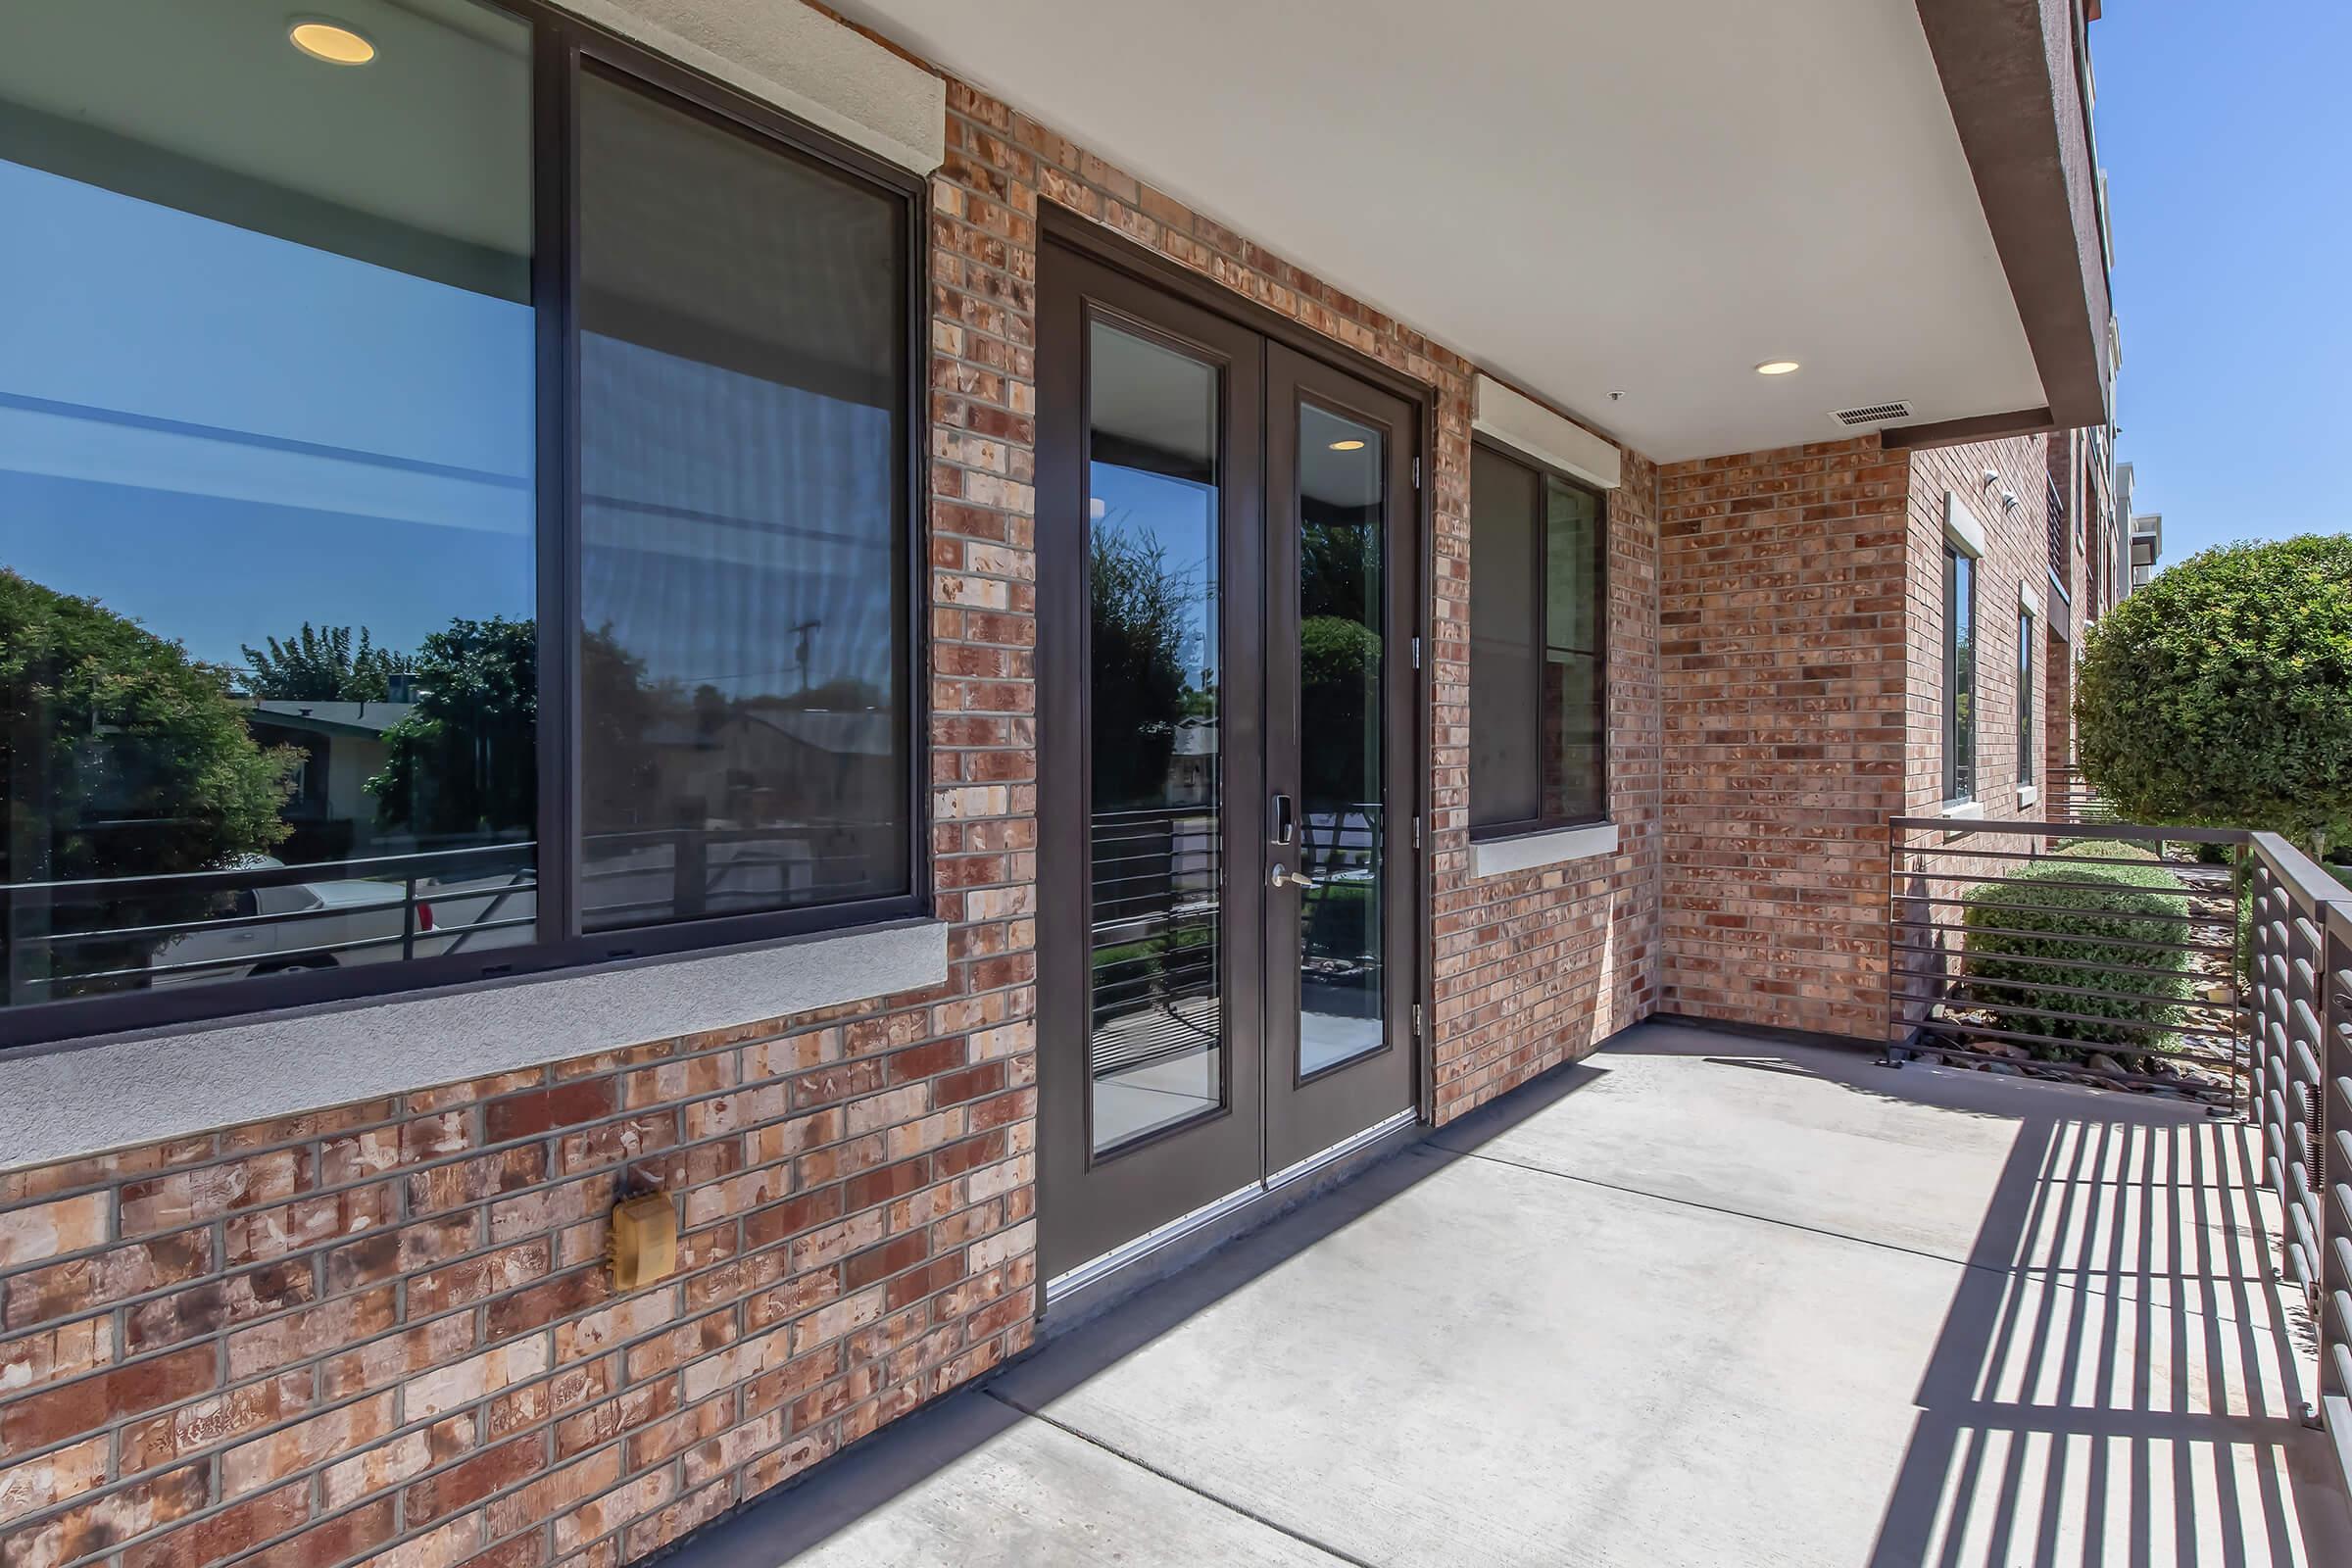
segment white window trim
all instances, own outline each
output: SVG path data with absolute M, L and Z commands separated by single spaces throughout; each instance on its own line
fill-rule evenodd
M 1471 843 L 1471 876 L 1478 880 L 1613 855 L 1619 846 L 1619 828 L 1614 822 L 1606 822 L 1542 831 Z
M 545 1064 L 657 1040 L 798 1014 L 943 984 L 948 976 L 948 926 L 920 918 L 692 955 L 662 955 L 600 966 L 161 1029 L 0 1056 L 0 1170 L 21 1168 Z
M 1982 560 L 1987 553 L 1987 535 L 1983 524 L 1957 492 L 1946 490 L 1944 500 L 1943 532 L 1954 547 L 1973 560 Z
M 1473 429 L 1496 442 L 1606 491 L 1622 487 L 1622 459 L 1618 446 L 1484 373 L 1475 375 Z

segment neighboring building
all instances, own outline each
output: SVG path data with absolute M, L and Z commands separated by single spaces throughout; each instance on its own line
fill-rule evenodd
M 2132 516 L 2131 539 L 2131 587 L 2143 586 L 2154 574 L 2162 557 L 2163 541 L 2163 514 L 2150 513 Z
M 1878 1040 L 1889 1031 L 1889 817 L 2028 809 L 2065 747 L 2072 649 L 2119 594 L 2130 478 L 2112 472 L 2113 332 L 2083 30 L 2096 0 L 1466 7 L 1257 8 L 1246 28 L 1121 2 L 859 0 L 850 21 L 794 0 L 344 0 L 334 20 L 152 1 L 12 8 L 0 22 L 6 290 L 24 323 L 0 371 L 0 566 L 104 611 L 98 653 L 15 716 L 0 1062 L 0 1558 L 45 1564 L 631 1562 L 997 1365 L 1169 1241 L 1270 1211 L 1326 1162 L 1463 1114 L 1660 1012 Z M 356 827 L 274 869 L 256 857 L 299 809 L 353 822 L 386 705 L 251 705 L 321 761 L 274 820 L 278 775 L 181 655 L 309 619 L 432 638 L 431 722 L 403 731 L 416 857 Z M 413 884 L 426 867 L 436 927 L 376 940 L 413 957 L 151 985 L 157 928 L 274 919 L 248 885 Z M 617 1294 L 602 1260 L 617 1199 L 662 1193 L 681 1226 L 675 1275 Z

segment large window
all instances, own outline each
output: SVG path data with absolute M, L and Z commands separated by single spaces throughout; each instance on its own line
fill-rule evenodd
M 2018 770 L 2017 782 L 2021 788 L 2031 788 L 2035 782 L 2034 757 L 2037 750 L 2034 660 L 2035 636 L 2034 618 L 2031 611 L 2021 610 L 2019 615 L 2017 655 Z
M 346 0 L 327 24 L 250 0 L 10 7 L 0 31 L 0 720 L 6 1043 L 744 940 L 913 910 L 920 891 L 910 683 L 912 182 L 591 33 L 464 0 Z
M 1944 552 L 1944 712 L 1943 716 L 1944 797 L 1947 803 L 1971 802 L 1976 796 L 1976 707 L 1975 625 L 1977 562 L 1971 556 L 1947 543 Z
M 1470 810 L 1473 833 L 1498 835 L 1597 821 L 1605 814 L 1604 514 L 1598 494 L 1482 443 L 1474 448 L 1472 467 Z

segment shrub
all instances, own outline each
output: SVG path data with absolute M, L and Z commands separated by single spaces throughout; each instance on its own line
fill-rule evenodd
M 2088 779 L 2126 820 L 2253 827 L 2277 831 L 2319 853 L 2352 822 L 2352 538 L 2338 534 L 2209 550 L 2162 572 L 2115 606 L 2086 636 L 2076 709 L 2082 763 Z
M 1963 1002 L 2031 1010 L 2001 1015 L 1995 1027 L 2141 1051 L 2168 1049 L 2175 1041 L 2165 1030 L 2180 1018 L 2176 1004 L 2190 994 L 2190 954 L 2131 946 L 2135 942 L 2186 942 L 2189 930 L 2184 885 L 2144 850 L 2119 844 L 2078 840 L 2049 857 L 1966 894 L 1963 974 L 1976 983 L 1962 986 Z M 2094 998 L 2053 988 L 2063 986 L 2114 993 Z M 2115 972 L 2105 965 L 2126 965 L 2156 972 Z M 2100 1019 L 2037 1016 L 2039 1012 L 2063 1012 Z M 2100 864 L 2099 860 L 2132 860 L 2136 864 Z

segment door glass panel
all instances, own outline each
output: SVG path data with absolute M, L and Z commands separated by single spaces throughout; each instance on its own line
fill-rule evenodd
M 1303 403 L 1298 411 L 1298 590 L 1300 813 L 1298 855 L 1311 887 L 1301 891 L 1299 1073 L 1312 1073 L 1378 1049 L 1383 1044 L 1381 870 L 1386 847 L 1382 801 L 1382 580 L 1385 453 L 1382 431 Z
M 1104 322 L 1089 325 L 1088 414 L 1092 902 L 1089 1074 L 1093 1148 L 1097 1153 L 1216 1109 L 1224 1102 L 1226 1063 L 1220 965 L 1220 834 L 1217 370 Z

